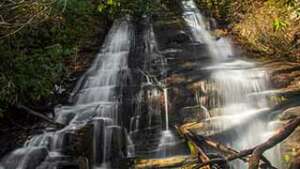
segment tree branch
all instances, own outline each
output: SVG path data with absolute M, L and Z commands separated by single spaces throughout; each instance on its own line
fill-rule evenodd
M 18 109 L 22 109 L 26 111 L 27 113 L 35 116 L 47 122 L 60 128 L 66 127 L 64 126 L 66 125 L 59 123 L 58 123 L 46 116 L 33 110 L 32 110 L 29 108 L 21 104 L 17 104 L 16 106 Z
M 286 138 L 290 136 L 300 124 L 300 117 L 296 118 L 297 119 L 292 120 L 287 124 L 283 127 L 278 130 L 275 134 L 264 143 L 250 149 L 247 149 L 240 152 L 232 155 L 226 158 L 226 161 L 232 161 L 237 159 L 246 157 L 252 154 L 249 161 L 249 169 L 258 169 L 259 167 L 264 168 L 265 165 L 268 165 L 269 168 L 275 169 L 275 167 L 271 166 L 269 166 L 271 163 L 265 160 L 267 159 L 261 155 L 267 150 L 275 146 L 286 139 Z M 199 168 L 216 163 L 216 161 L 215 160 L 211 160 L 205 162 L 198 165 Z M 260 160 L 264 160 L 265 164 L 260 165 Z
M 255 147 L 249 162 L 249 169 L 258 169 L 259 163 L 263 153 L 267 150 L 275 146 L 286 139 L 287 137 L 291 135 L 300 124 L 300 117 L 299 117 L 294 120 L 293 120 L 283 127 L 277 131 L 275 135 L 274 135 L 264 143 Z

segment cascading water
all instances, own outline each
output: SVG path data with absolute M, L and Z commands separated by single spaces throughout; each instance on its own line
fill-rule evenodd
M 170 144 L 171 146 L 175 144 L 176 144 L 176 139 L 172 132 L 169 128 L 169 119 L 168 100 L 168 90 L 169 89 L 165 88 L 163 90 L 164 97 L 165 117 L 165 130 L 162 131 L 162 135 L 160 139 L 160 142 L 159 147 L 160 147 L 162 151 L 160 152 L 164 155 L 159 155 L 165 157 L 168 155 L 167 148 Z
M 266 96 L 257 94 L 266 90 L 268 86 L 266 73 L 262 69 L 255 68 L 255 64 L 245 61 L 233 58 L 234 54 L 229 41 L 223 38 L 217 39 L 213 37 L 207 28 L 204 18 L 201 14 L 192 0 L 187 0 L 182 3 L 184 12 L 183 17 L 190 29 L 193 35 L 194 41 L 200 43 L 205 44 L 213 61 L 213 64 L 202 69 L 211 73 L 210 79 L 205 82 L 204 86 L 205 90 L 201 92 L 206 99 L 204 99 L 201 104 L 208 108 L 213 117 L 206 119 L 206 123 L 212 125 L 215 131 L 222 131 L 230 129 L 235 129 L 238 137 L 228 143 L 232 146 L 240 150 L 250 148 L 264 141 L 269 137 L 266 135 L 274 130 L 268 126 L 269 121 L 260 117 L 259 114 L 266 112 L 269 108 L 269 104 Z M 268 154 L 268 158 L 275 164 L 280 166 L 280 162 L 278 148 L 270 150 L 272 152 Z M 233 167 L 238 169 L 247 168 L 243 163 L 236 163 Z
M 126 157 L 126 152 L 122 152 L 123 148 L 120 141 L 128 139 L 123 137 L 123 129 L 120 125 L 119 113 L 118 108 L 121 102 L 122 83 L 126 77 L 128 70 L 127 60 L 131 46 L 131 42 L 133 34 L 133 27 L 126 17 L 115 22 L 104 44 L 103 48 L 94 61 L 91 67 L 79 81 L 73 93 L 72 99 L 75 105 L 70 106 L 65 106 L 56 108 L 56 112 L 57 116 L 56 121 L 67 125 L 62 130 L 49 132 L 34 137 L 26 142 L 24 147 L 13 152 L 2 160 L 0 165 L 5 169 L 31 169 L 35 168 L 42 169 L 56 168 L 60 166 L 62 162 L 58 162 L 52 159 L 63 159 L 68 157 L 65 150 L 68 145 L 69 135 L 73 133 L 77 130 L 89 124 L 93 125 L 93 133 L 91 142 L 93 151 L 90 161 L 90 167 L 94 169 L 103 168 L 111 168 L 109 161 L 120 156 Z
M 191 29 L 194 41 L 206 44 L 209 52 L 212 58 L 218 60 L 220 60 L 228 58 L 228 57 L 233 55 L 233 52 L 230 44 L 227 39 L 222 38 L 218 40 L 207 31 L 207 25 L 204 19 L 194 2 L 195 1 L 189 0 L 185 1 L 185 0 L 183 2 L 183 11 L 184 9 L 183 17 L 186 22 Z
M 167 90 L 162 88 L 163 84 L 159 80 L 166 77 L 166 58 L 162 55 L 160 53 L 153 28 L 152 24 L 146 22 L 145 26 L 146 28 L 142 31 L 141 38 L 144 42 L 140 44 L 142 47 L 142 54 L 144 57 L 144 64 L 142 70 L 139 71 L 144 76 L 140 90 L 136 97 L 136 110 L 134 115 L 131 119 L 131 136 L 135 148 L 136 156 L 142 158 L 162 158 L 182 154 L 186 149 L 183 150 L 181 143 L 185 146 L 183 141 L 179 140 L 173 133 L 169 127 L 168 104 Z
M 165 111 L 165 123 L 166 129 L 164 130 L 168 131 L 169 129 L 169 118 L 168 103 L 168 89 L 166 88 L 162 90 L 164 91 L 164 97 Z

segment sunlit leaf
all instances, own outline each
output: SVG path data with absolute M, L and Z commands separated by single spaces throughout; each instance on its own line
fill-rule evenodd
M 105 5 L 103 4 L 98 5 L 98 8 L 97 8 L 100 13 L 104 11 L 105 9 Z
M 290 155 L 286 154 L 284 156 L 284 161 L 286 162 L 290 162 L 291 158 Z
M 285 30 L 288 25 L 286 22 L 278 18 L 276 18 L 273 22 L 273 30 L 276 31 Z

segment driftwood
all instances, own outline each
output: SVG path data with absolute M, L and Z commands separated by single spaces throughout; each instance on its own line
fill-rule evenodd
M 25 110 L 27 113 L 37 117 L 59 128 L 61 128 L 65 127 L 65 125 L 60 123 L 55 122 L 54 120 L 44 115 L 29 108 L 21 104 L 17 104 L 16 107 L 19 109 Z
M 286 139 L 287 137 L 291 135 L 300 124 L 300 117 L 298 117 L 290 122 L 286 125 L 280 129 L 269 139 L 266 142 L 255 147 L 249 162 L 249 169 L 258 169 L 258 168 L 262 154 L 267 150 L 275 146 Z
M 247 162 L 249 161 L 247 157 L 249 155 L 254 151 L 254 149 L 250 149 L 239 152 L 235 150 L 220 143 L 212 141 L 211 139 L 208 139 L 204 141 L 210 146 L 226 154 L 232 154 L 223 160 L 224 161 L 232 161 L 238 159 L 243 160 L 241 161 Z M 264 163 L 259 166 L 260 168 L 265 169 L 263 168 L 273 169 L 277 169 L 276 167 L 272 166 L 272 165 L 268 159 L 262 155 L 262 157 L 261 158 Z M 214 160 L 206 161 L 198 165 L 197 167 L 200 168 L 207 165 L 211 165 L 215 163 L 219 163 L 220 161 L 217 159 L 212 159 Z
M 188 156 L 177 156 L 175 157 L 166 158 L 160 159 L 153 159 L 141 160 L 137 160 L 134 168 L 137 169 L 153 168 L 157 168 L 174 167 L 178 167 L 183 165 L 190 157 Z
M 193 169 L 209 169 L 213 166 L 221 167 L 224 166 L 226 167 L 228 162 L 234 160 L 239 159 L 245 162 L 249 163 L 249 169 L 276 169 L 268 160 L 268 159 L 262 155 L 265 151 L 275 146 L 287 138 L 300 124 L 300 117 L 292 120 L 283 127 L 278 130 L 273 136 L 264 143 L 249 149 L 244 150 L 240 152 L 234 149 L 212 139 L 207 137 L 197 135 L 188 129 L 201 125 L 197 123 L 193 123 L 185 124 L 179 127 L 177 125 L 176 127 L 180 135 L 184 137 L 189 144 L 193 147 L 192 155 L 195 155 L 187 158 Z M 187 164 L 187 160 L 184 160 L 184 157 L 176 157 L 172 158 L 162 159 L 144 160 L 141 160 L 136 163 L 136 168 L 155 167 L 160 168 Z M 213 148 L 225 156 L 223 157 L 213 157 L 205 152 L 202 148 L 204 146 L 208 146 Z M 294 167 L 300 165 L 298 163 L 290 168 Z
M 202 137 L 203 142 L 209 146 L 227 155 L 232 155 L 237 154 L 240 152 L 236 150 L 221 143 L 214 140 L 210 138 L 204 137 Z M 259 167 L 263 168 L 276 169 L 267 158 L 266 158 L 263 154 L 261 158 L 264 163 Z M 241 157 L 239 159 L 245 162 L 248 162 L 248 158 Z M 195 135 L 194 133 L 193 135 Z
M 249 169 L 257 169 L 260 167 L 265 169 L 266 165 L 270 165 L 270 162 L 264 160 L 266 159 L 261 155 L 265 152 L 265 151 L 275 146 L 283 141 L 294 132 L 294 131 L 300 124 L 300 117 L 299 117 L 294 120 L 293 120 L 280 129 L 269 139 L 266 142 L 259 145 L 250 149 L 247 149 L 240 152 L 232 155 L 226 158 L 226 161 L 232 161 L 240 158 L 244 158 L 251 155 L 249 162 Z M 212 160 L 204 162 L 198 165 L 199 168 L 216 163 L 218 161 L 216 160 Z M 266 163 L 260 165 L 260 160 L 264 161 Z M 275 169 L 275 167 L 269 166 L 267 167 Z
M 196 141 L 195 141 L 193 136 L 187 131 L 183 129 L 176 126 L 177 130 L 181 136 L 183 136 L 186 140 L 188 142 L 195 148 L 195 152 L 191 152 L 198 157 L 198 160 L 202 162 L 209 161 L 210 159 L 206 154 L 201 148 Z M 209 165 L 205 165 L 201 167 L 204 169 L 210 169 L 210 166 Z M 196 123 L 192 123 L 190 125 L 192 126 Z

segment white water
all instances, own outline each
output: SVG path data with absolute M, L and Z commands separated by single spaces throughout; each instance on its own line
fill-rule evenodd
M 3 166 L 7 169 L 26 169 L 36 161 L 30 161 L 30 157 L 44 157 L 48 154 L 43 151 L 46 148 L 49 152 L 49 156 L 64 156 L 63 150 L 66 146 L 66 135 L 75 131 L 83 127 L 88 123 L 93 124 L 94 128 L 93 140 L 90 140 L 93 147 L 93 156 L 91 160 L 93 168 L 110 168 L 109 162 L 112 156 L 111 151 L 112 146 L 119 149 L 118 145 L 112 145 L 112 136 L 116 137 L 121 140 L 117 134 L 123 130 L 118 125 L 119 120 L 118 109 L 119 102 L 121 98 L 120 92 L 123 78 L 126 74 L 128 67 L 127 61 L 133 34 L 133 28 L 127 19 L 122 19 L 115 22 L 107 37 L 102 49 L 94 61 L 90 69 L 82 76 L 74 90 L 72 95 L 72 99 L 75 104 L 72 106 L 64 106 L 56 108 L 57 122 L 67 124 L 62 130 L 50 132 L 36 136 L 26 142 L 24 148 L 14 151 L 3 160 Z
M 177 140 L 172 132 L 169 128 L 169 119 L 168 100 L 168 90 L 169 89 L 165 88 L 163 90 L 164 97 L 165 119 L 165 130 L 161 132 L 161 136 L 159 146 L 160 152 L 159 156 L 162 157 L 166 157 L 170 154 L 168 153 L 172 153 L 173 152 L 168 152 L 168 147 L 176 145 L 178 140 Z
M 203 17 L 195 4 L 193 0 L 184 0 L 182 1 L 183 5 L 183 11 L 184 9 L 183 17 L 186 22 L 190 28 L 191 31 L 193 35 L 194 40 L 197 42 L 203 43 L 207 45 L 208 50 L 212 58 L 218 60 L 222 60 L 234 55 L 230 44 L 228 40 L 223 38 L 221 38 L 218 40 L 213 36 L 211 34 L 207 29 L 208 27 Z
M 107 38 L 102 51 L 98 56 L 90 69 L 83 78 L 82 83 L 78 83 L 78 86 L 74 89 L 76 104 L 80 105 L 95 103 L 97 104 L 93 106 L 95 109 L 96 115 L 92 118 L 95 124 L 94 133 L 93 149 L 94 153 L 94 168 L 110 168 L 109 160 L 111 155 L 113 129 L 118 129 L 117 125 L 119 120 L 117 108 L 118 102 L 120 98 L 120 94 L 118 92 L 123 76 L 122 76 L 128 67 L 127 61 L 129 52 L 131 47 L 131 42 L 133 33 L 132 26 L 126 21 L 116 22 L 112 28 Z M 108 104 L 105 105 L 96 103 L 107 102 Z M 102 149 L 102 151 L 98 152 Z
M 212 72 L 211 78 L 205 85 L 207 97 L 207 103 L 204 103 L 206 107 L 210 108 L 211 113 L 214 117 L 207 119 L 208 123 L 213 125 L 214 130 L 222 131 L 226 129 L 235 128 L 239 137 L 229 143 L 235 148 L 241 150 L 250 148 L 267 140 L 274 128 L 268 125 L 269 122 L 261 119 L 259 115 L 269 109 L 269 105 L 266 96 L 262 95 L 253 95 L 253 93 L 259 93 L 268 89 L 268 85 L 267 76 L 264 70 L 256 68 L 254 63 L 249 62 L 232 58 L 233 54 L 233 51 L 229 41 L 223 38 L 216 40 L 207 29 L 208 27 L 203 16 L 197 8 L 193 0 L 187 0 L 182 3 L 184 11 L 183 17 L 193 34 L 194 40 L 201 43 L 206 44 L 210 55 L 213 61 L 213 65 L 206 67 L 205 69 Z M 267 152 L 267 157 L 276 165 L 280 168 L 280 152 L 278 147 Z M 235 163 L 233 168 L 240 169 L 247 169 L 246 165 L 242 163 Z M 209 92 L 216 92 L 218 95 L 209 95 Z M 219 113 L 215 113 L 217 109 Z
M 168 89 L 166 88 L 163 89 L 164 93 L 164 97 L 165 111 L 165 127 L 166 125 L 165 130 L 168 131 L 169 129 L 169 118 L 168 103 Z

